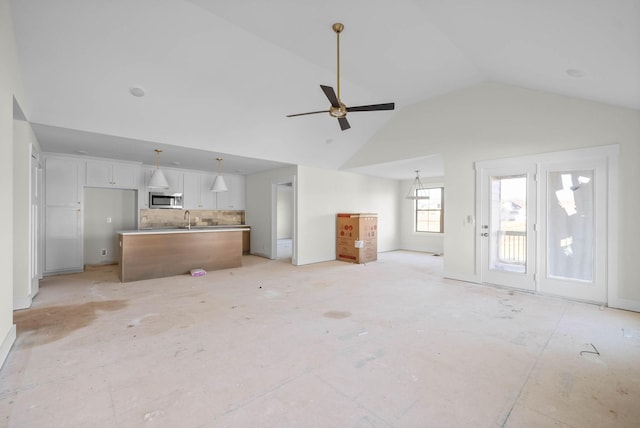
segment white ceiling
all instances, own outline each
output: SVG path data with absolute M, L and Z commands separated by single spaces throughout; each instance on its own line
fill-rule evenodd
M 339 170 L 384 123 L 406 106 L 466 86 L 492 81 L 640 109 L 640 0 L 549 0 L 527 1 L 503 0 L 365 0 L 308 2 L 288 0 L 12 0 L 14 23 L 25 92 L 21 105 L 44 150 L 71 153 L 84 149 L 89 155 L 154 163 L 153 147 L 163 147 L 162 165 L 199 169 L 214 164 L 216 155 L 225 154 L 224 172 L 256 171 L 286 164 L 299 164 Z M 395 101 L 396 111 L 349 113 L 350 130 L 341 132 L 336 120 L 323 114 L 286 119 L 287 114 L 328 109 L 328 103 L 318 85 L 336 86 L 336 44 L 331 25 L 339 21 L 346 25 L 341 37 L 341 96 L 347 106 Z M 438 156 L 358 169 L 366 174 L 410 179 L 414 169 L 437 171 Z M 128 92 L 134 86 L 142 87 L 147 94 L 139 99 Z M 566 70 L 575 70 L 581 77 L 571 77 Z

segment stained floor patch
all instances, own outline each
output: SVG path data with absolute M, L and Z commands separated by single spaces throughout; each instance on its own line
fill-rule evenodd
M 352 315 L 351 312 L 345 311 L 328 311 L 322 315 L 328 318 L 340 319 L 349 317 Z
M 74 331 L 89 325 L 97 318 L 96 311 L 114 311 L 122 309 L 127 305 L 127 300 L 109 300 L 105 301 L 91 302 L 74 305 L 51 306 L 14 312 L 14 321 L 16 325 L 18 340 L 21 340 L 24 347 L 33 347 L 62 339 Z

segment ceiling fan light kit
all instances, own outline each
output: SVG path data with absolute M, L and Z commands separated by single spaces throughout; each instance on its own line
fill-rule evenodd
M 335 23 L 331 26 L 337 37 L 337 94 L 331 86 L 319 85 L 330 103 L 329 110 L 316 111 L 310 112 L 287 115 L 287 117 L 292 117 L 322 113 L 328 113 L 332 117 L 337 118 L 342 131 L 349 129 L 350 125 L 346 118 L 348 112 L 376 111 L 385 110 L 394 110 L 396 104 L 390 103 L 368 105 L 351 107 L 347 107 L 341 100 L 340 95 L 340 35 L 344 28 L 343 23 Z

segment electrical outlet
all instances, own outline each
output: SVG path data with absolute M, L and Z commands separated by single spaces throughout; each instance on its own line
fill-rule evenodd
M 106 220 L 107 223 L 112 223 L 112 219 L 111 217 L 107 217 Z
M 102 257 L 103 256 L 106 256 L 107 254 L 107 249 L 101 249 L 100 253 Z

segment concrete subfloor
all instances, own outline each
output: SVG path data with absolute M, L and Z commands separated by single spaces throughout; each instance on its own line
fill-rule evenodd
M 184 276 L 119 284 L 115 265 L 89 270 L 83 273 L 45 278 L 31 309 L 15 312 L 18 338 L 0 373 L 0 427 L 562 427 L 640 427 L 640 314 L 496 288 L 443 279 L 442 258 L 414 252 L 398 251 L 380 254 L 377 262 L 359 265 L 335 261 L 297 267 L 283 261 L 244 256 L 242 268 L 217 271 L 198 278 Z

